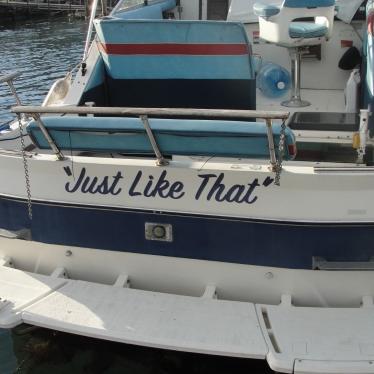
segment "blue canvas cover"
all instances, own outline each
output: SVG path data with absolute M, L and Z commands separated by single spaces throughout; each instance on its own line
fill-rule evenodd
M 107 95 L 106 100 L 99 100 L 102 106 L 125 107 L 161 107 L 184 108 L 236 109 L 251 110 L 256 109 L 256 83 L 254 70 L 252 64 L 252 52 L 243 24 L 228 22 L 157 20 L 129 20 L 112 17 L 105 17 L 94 21 L 98 37 L 97 41 L 103 63 L 105 74 L 105 84 L 101 85 L 101 91 L 105 91 Z M 97 94 L 87 89 L 81 103 L 85 101 L 97 101 Z
M 164 155 L 193 155 L 227 157 L 260 158 L 269 158 L 269 152 L 266 128 L 264 123 L 254 122 L 206 120 L 160 119 L 148 119 L 160 149 Z M 43 122 L 56 143 L 61 150 L 74 150 L 98 152 L 116 152 L 130 154 L 154 154 L 149 139 L 146 134 L 143 124 L 139 118 L 97 117 L 44 117 Z M 49 145 L 35 121 L 32 121 L 27 128 L 29 134 L 36 145 L 42 149 L 50 149 Z M 286 128 L 286 136 L 285 159 L 290 159 L 294 156 L 295 144 L 295 139 L 291 130 Z M 277 149 L 281 129 L 280 124 L 274 124 L 273 132 Z
M 221 22 L 155 20 L 127 20 L 108 17 L 94 21 L 99 40 L 99 45 L 108 74 L 115 79 L 254 79 L 254 72 L 251 61 L 251 50 L 244 26 L 237 23 Z

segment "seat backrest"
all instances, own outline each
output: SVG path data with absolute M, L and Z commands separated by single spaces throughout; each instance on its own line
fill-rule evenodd
M 329 7 L 334 6 L 335 2 L 335 0 L 284 0 L 282 7 L 295 8 L 310 8 Z
M 126 20 L 106 17 L 95 21 L 100 51 L 106 68 L 110 106 L 183 107 L 237 109 L 255 109 L 255 77 L 251 59 L 251 50 L 244 27 L 239 23 L 221 22 L 154 20 Z
M 330 38 L 332 34 L 334 18 L 335 0 L 283 0 L 281 7 L 271 6 L 265 6 L 261 3 L 257 4 L 254 8 L 259 17 L 260 31 L 260 37 L 269 42 L 288 48 L 293 48 L 311 45 L 317 45 Z M 296 23 L 295 21 L 305 18 L 313 19 L 313 22 L 301 22 Z

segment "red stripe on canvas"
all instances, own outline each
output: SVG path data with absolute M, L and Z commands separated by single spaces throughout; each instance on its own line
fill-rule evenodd
M 172 43 L 164 44 L 107 44 L 101 43 L 100 46 L 103 51 L 108 54 L 119 55 L 209 55 L 246 55 L 250 52 L 247 44 L 176 44 Z

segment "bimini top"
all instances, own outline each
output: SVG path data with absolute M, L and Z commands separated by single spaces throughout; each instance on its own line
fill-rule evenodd
M 254 13 L 253 6 L 259 0 L 232 0 L 228 14 L 227 21 L 238 21 L 246 23 L 254 23 L 258 22 L 258 16 Z M 353 17 L 359 8 L 363 1 L 361 0 L 336 0 L 337 13 L 337 17 L 341 20 L 347 23 L 351 22 Z M 283 4 L 283 0 L 261 0 L 261 3 L 279 5 Z M 315 0 L 316 6 L 320 5 L 319 4 L 320 0 Z M 301 4 L 303 0 L 299 0 Z

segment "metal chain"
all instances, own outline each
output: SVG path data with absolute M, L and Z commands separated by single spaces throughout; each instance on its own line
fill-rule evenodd
M 24 137 L 23 132 L 23 127 L 21 117 L 21 115 L 17 113 L 19 128 L 20 133 L 21 149 L 23 162 L 25 178 L 27 196 L 28 214 L 31 221 L 32 217 L 32 206 L 31 195 L 30 180 L 29 176 L 28 163 L 26 154 Z
M 285 133 L 286 129 L 286 124 L 284 120 L 281 125 L 280 139 L 279 142 L 278 156 L 276 165 L 275 169 L 275 185 L 280 186 L 280 179 L 282 171 L 283 166 L 282 166 L 285 147 L 285 141 L 286 137 Z

